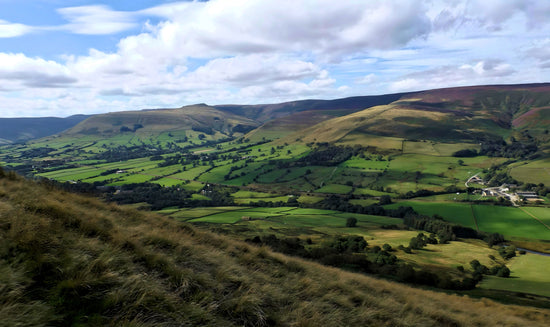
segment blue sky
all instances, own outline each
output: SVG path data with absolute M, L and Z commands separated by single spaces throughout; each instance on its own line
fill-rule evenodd
M 147 108 L 176 107 L 196 103 L 221 104 L 236 103 L 243 104 L 270 103 L 309 98 L 328 99 L 350 96 L 379 94 L 466 85 L 550 82 L 550 0 L 380 0 L 358 1 L 306 0 L 119 1 L 0 0 L 0 117 L 61 116 L 83 113 L 97 113 Z

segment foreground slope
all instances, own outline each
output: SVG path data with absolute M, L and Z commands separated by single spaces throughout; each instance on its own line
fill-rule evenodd
M 544 326 L 550 322 L 550 310 L 512 306 L 418 289 L 343 271 L 273 253 L 265 248 L 258 248 L 207 232 L 158 216 L 106 204 L 94 199 L 61 192 L 47 186 L 21 180 L 13 174 L 0 172 L 0 326 L 87 325 L 146 326 L 202 325 L 247 326 L 288 325 L 309 326 L 327 325 L 332 326 L 357 325 L 396 326 Z

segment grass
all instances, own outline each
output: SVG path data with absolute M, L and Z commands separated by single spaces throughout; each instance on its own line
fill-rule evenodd
M 411 206 L 414 210 L 423 215 L 432 216 L 436 214 L 442 216 L 445 220 L 459 224 L 471 228 L 476 229 L 474 218 L 470 204 L 466 203 L 429 202 L 411 201 L 402 201 L 386 206 L 388 208 L 396 208 L 400 206 Z
M 521 208 L 486 205 L 471 205 L 467 203 L 432 202 L 422 201 L 403 201 L 387 206 L 390 208 L 396 208 L 399 206 L 411 206 L 420 214 L 431 216 L 437 214 L 452 222 L 475 229 L 479 226 L 479 230 L 492 233 L 500 233 L 506 236 L 546 240 L 550 240 L 550 230 L 522 210 L 530 212 L 538 217 L 543 217 L 544 221 L 548 221 L 548 215 L 550 209 L 529 207 Z
M 550 159 L 545 159 L 529 162 L 519 165 L 515 165 L 510 171 L 510 175 L 514 178 L 520 181 L 537 184 L 542 183 L 546 185 L 550 185 Z
M 548 226 L 550 226 L 550 208 L 544 207 L 522 207 L 521 209 L 534 216 Z
M 504 235 L 516 237 L 528 238 L 546 240 L 550 240 L 550 231 L 539 222 L 535 220 L 519 208 L 494 206 L 490 206 L 474 205 L 473 207 L 480 230 L 500 233 Z
M 548 271 L 550 271 L 550 257 L 548 257 L 526 253 L 528 254 L 518 256 L 512 259 L 509 265 L 511 272 L 511 278 L 503 278 L 491 277 L 484 279 L 480 286 L 483 288 L 535 294 L 550 297 L 550 288 L 548 288 Z

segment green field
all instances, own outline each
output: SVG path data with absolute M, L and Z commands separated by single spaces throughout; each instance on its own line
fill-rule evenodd
M 509 236 L 546 240 L 550 240 L 550 230 L 527 214 L 519 208 L 509 207 L 491 206 L 473 205 L 474 211 L 480 230 L 500 233 Z M 546 212 L 550 213 L 550 209 L 546 208 Z
M 550 159 L 544 159 L 542 160 L 538 160 L 531 162 L 527 162 L 523 164 L 519 165 L 515 165 L 510 171 L 510 175 L 514 178 L 521 181 L 526 182 L 537 184 L 542 183 L 546 185 L 550 185 Z
M 535 294 L 550 297 L 550 280 L 548 272 L 550 271 L 550 257 L 527 253 L 519 256 L 512 259 L 508 266 L 511 271 L 511 278 L 501 278 L 490 276 L 484 279 L 480 285 L 483 288 Z
M 471 205 L 466 203 L 433 202 L 415 201 L 404 201 L 385 206 L 389 208 L 396 208 L 400 206 L 411 206 L 419 213 L 424 215 L 431 216 L 437 214 L 441 216 L 446 220 L 452 222 L 475 229 L 479 226 L 479 230 L 492 233 L 499 233 L 511 237 L 531 238 L 545 240 L 550 240 L 550 230 L 521 209 L 514 207 L 508 207 L 489 205 Z M 541 208 L 525 207 L 523 209 L 533 213 L 537 216 L 546 217 L 550 217 L 550 208 Z M 549 218 L 544 218 L 546 222 Z M 477 227 L 475 223 L 477 220 Z

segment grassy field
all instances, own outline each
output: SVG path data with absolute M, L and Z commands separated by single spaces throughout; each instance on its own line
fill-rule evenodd
M 480 230 L 491 232 L 497 232 L 509 236 L 546 240 L 550 240 L 550 230 L 527 214 L 519 208 L 494 206 L 490 206 L 474 205 L 473 208 Z M 548 208 L 544 211 L 550 212 Z
M 402 201 L 386 206 L 388 208 L 396 208 L 400 206 L 411 206 L 414 210 L 423 215 L 432 216 L 436 214 L 442 216 L 445 220 L 459 224 L 468 227 L 476 229 L 474 218 L 470 204 L 460 203 L 423 202 L 417 201 Z
M 513 237 L 529 238 L 545 240 L 550 240 L 550 230 L 521 209 L 519 208 L 488 205 L 471 205 L 466 203 L 433 202 L 419 201 L 403 201 L 386 206 L 390 208 L 396 208 L 399 206 L 411 206 L 420 214 L 431 216 L 437 214 L 441 216 L 446 220 L 475 229 L 479 226 L 479 230 L 494 233 L 500 233 L 506 236 Z M 523 209 L 534 214 L 538 217 L 543 217 L 544 221 L 549 221 L 546 217 L 550 216 L 550 208 L 543 208 L 525 207 Z
M 480 285 L 482 288 L 502 290 L 517 292 L 528 293 L 550 297 L 550 281 L 548 273 L 550 270 L 550 257 L 527 253 L 527 254 L 518 256 L 512 259 L 508 265 L 511 271 L 511 278 L 499 278 L 490 276 L 484 279 Z
M 514 178 L 521 181 L 526 182 L 538 184 L 539 183 L 543 183 L 546 185 L 550 185 L 550 159 L 543 159 L 519 165 L 515 165 L 510 171 L 510 175 Z

